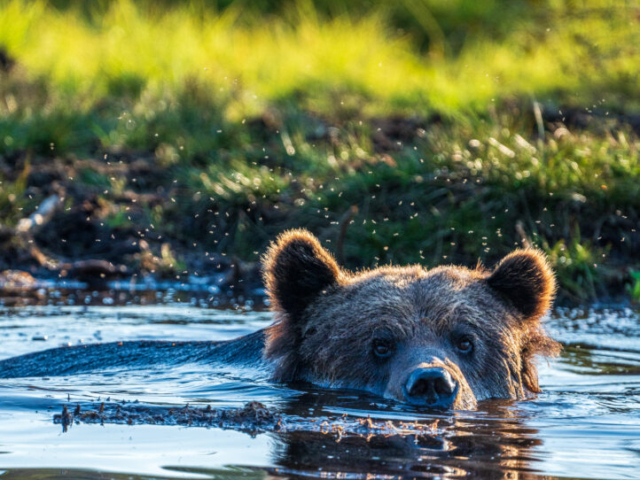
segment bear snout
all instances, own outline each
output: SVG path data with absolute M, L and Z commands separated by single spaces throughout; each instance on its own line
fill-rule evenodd
M 445 368 L 434 366 L 432 367 L 418 368 L 410 374 L 403 388 L 404 397 L 408 403 L 432 408 L 443 409 L 448 409 L 453 407 L 459 392 L 459 384 Z

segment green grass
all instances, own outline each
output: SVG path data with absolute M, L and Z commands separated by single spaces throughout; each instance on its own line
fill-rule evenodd
M 10 227 L 55 188 L 68 192 L 70 213 L 91 207 L 88 217 L 115 238 L 141 237 L 151 245 L 129 261 L 142 269 L 168 271 L 204 268 L 194 257 L 215 253 L 252 261 L 284 228 L 309 227 L 334 250 L 341 223 L 353 206 L 359 209 L 347 231 L 344 255 L 348 267 L 393 263 L 492 263 L 521 243 L 521 237 L 547 251 L 556 267 L 564 298 L 580 302 L 625 290 L 619 284 L 632 281 L 629 270 L 640 268 L 640 241 L 636 232 L 640 213 L 640 143 L 630 128 L 614 118 L 639 112 L 640 24 L 636 2 L 532 0 L 505 2 L 406 0 L 399 2 L 259 2 L 99 2 L 0 0 L 0 47 L 15 64 L 0 74 L 0 217 Z M 534 117 L 539 104 L 547 113 L 573 114 L 595 112 L 598 118 L 586 128 L 563 128 Z
M 164 9 L 153 3 L 124 0 L 96 3 L 92 10 L 83 2 L 58 2 L 72 5 L 58 10 L 44 1 L 4 0 L 0 1 L 0 45 L 16 63 L 10 74 L 2 74 L 0 112 L 0 153 L 29 148 L 42 152 L 92 152 L 99 148 L 150 148 L 160 143 L 183 144 L 183 156 L 192 157 L 229 145 L 228 131 L 269 109 L 297 110 L 334 119 L 349 120 L 394 114 L 427 116 L 431 111 L 455 118 L 484 113 L 516 98 L 536 99 L 554 106 L 596 107 L 613 112 L 637 108 L 640 31 L 633 2 L 589 1 L 581 7 L 561 2 L 517 1 L 506 7 L 491 1 L 483 8 L 463 0 L 444 6 L 441 2 L 408 0 L 393 9 L 386 3 L 354 13 L 352 7 L 333 17 L 319 13 L 310 2 L 299 2 L 283 16 L 260 17 L 255 9 L 235 3 L 220 12 L 205 9 L 202 2 L 180 3 Z M 392 20 L 402 13 L 424 28 L 398 32 Z M 319 9 L 340 12 L 339 2 L 319 3 Z
M 320 16 L 310 3 L 301 2 L 287 17 L 271 17 L 267 23 L 244 8 L 230 6 L 219 15 L 203 9 L 200 16 L 191 3 L 162 10 L 121 0 L 86 14 L 79 7 L 57 10 L 40 1 L 4 0 L 0 3 L 0 43 L 18 63 L 12 78 L 3 79 L 3 94 L 13 98 L 0 107 L 5 121 L 22 122 L 23 128 L 8 132 L 12 139 L 3 149 L 20 148 L 50 141 L 64 150 L 86 147 L 97 137 L 103 146 L 133 145 L 149 141 L 155 127 L 160 124 L 171 132 L 187 98 L 197 101 L 200 94 L 215 105 L 215 113 L 203 121 L 235 124 L 260 113 L 270 106 L 286 104 L 328 117 L 385 115 L 390 113 L 421 114 L 432 111 L 453 115 L 483 110 L 514 97 L 534 97 L 542 101 L 610 109 L 638 106 L 628 102 L 638 97 L 637 66 L 640 60 L 639 27 L 633 4 L 593 1 L 580 8 L 559 2 L 518 2 L 520 17 L 513 17 L 515 8 L 506 8 L 502 21 L 512 20 L 510 30 L 476 27 L 459 40 L 454 27 L 437 35 L 442 46 L 418 50 L 416 35 L 402 34 L 392 28 L 381 7 L 359 15 Z M 444 8 L 437 2 L 406 1 L 408 11 L 421 11 L 425 17 Z M 463 1 L 464 5 L 441 11 L 442 20 L 453 23 L 452 13 L 457 11 L 462 23 L 472 8 Z
M 640 272 L 636 271 L 632 271 L 631 274 L 632 283 L 629 287 L 629 292 L 632 298 L 636 301 L 640 301 Z

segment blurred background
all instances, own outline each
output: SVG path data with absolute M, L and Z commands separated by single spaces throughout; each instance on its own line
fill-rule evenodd
M 188 282 L 223 275 L 223 287 L 260 286 L 258 259 L 270 241 L 287 228 L 302 227 L 312 230 L 347 268 L 359 268 L 391 263 L 491 265 L 517 246 L 534 245 L 546 251 L 558 272 L 561 302 L 640 298 L 640 68 L 640 6 L 636 0 L 447 0 L 79 1 L 0 0 L 0 271 L 5 283 L 33 277 L 90 280 L 150 277 Z

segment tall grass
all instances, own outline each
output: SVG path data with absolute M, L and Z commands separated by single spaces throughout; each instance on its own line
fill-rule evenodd
M 530 3 L 495 40 L 491 28 L 467 31 L 461 43 L 454 32 L 436 34 L 442 43 L 435 55 L 418 51 L 415 38 L 390 27 L 383 5 L 359 17 L 347 13 L 330 18 L 318 14 L 311 3 L 300 2 L 286 17 L 258 18 L 246 3 L 219 13 L 187 2 L 162 10 L 143 2 L 139 6 L 131 0 L 117 0 L 88 12 L 78 6 L 57 10 L 43 1 L 3 0 L 0 4 L 0 44 L 18 61 L 28 79 L 47 78 L 53 107 L 59 101 L 71 102 L 73 109 L 86 109 L 105 96 L 144 98 L 180 91 L 187 82 L 196 80 L 216 91 L 219 98 L 226 100 L 225 115 L 235 121 L 255 113 L 271 102 L 302 98 L 310 108 L 326 114 L 341 109 L 352 94 L 363 101 L 362 110 L 375 115 L 391 110 L 456 112 L 467 107 L 480 109 L 514 95 L 533 95 L 541 99 L 590 105 L 604 101 L 606 105 L 621 106 L 619 94 L 638 93 L 638 84 L 634 80 L 640 58 L 640 27 L 631 2 L 587 1 L 582 7 L 562 2 Z M 439 2 L 406 2 L 415 15 L 429 16 Z M 461 22 L 470 9 L 458 9 Z M 448 45 L 459 42 L 460 46 L 454 53 Z M 443 20 L 451 20 L 441 5 Z M 529 16 L 535 16 L 537 23 L 531 24 Z

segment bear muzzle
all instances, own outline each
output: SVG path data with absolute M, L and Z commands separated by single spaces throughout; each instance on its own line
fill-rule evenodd
M 459 388 L 459 384 L 445 368 L 434 366 L 432 367 L 418 368 L 411 373 L 403 387 L 403 391 L 406 402 L 415 405 L 423 406 L 436 409 L 448 409 L 452 408 L 458 396 Z
M 398 401 L 426 409 L 445 410 L 451 409 L 458 410 L 471 410 L 477 408 L 477 400 L 473 391 L 459 366 L 440 352 L 421 350 L 418 355 L 412 355 L 401 360 L 393 368 L 404 373 L 391 377 L 384 394 L 385 398 L 392 398 Z

